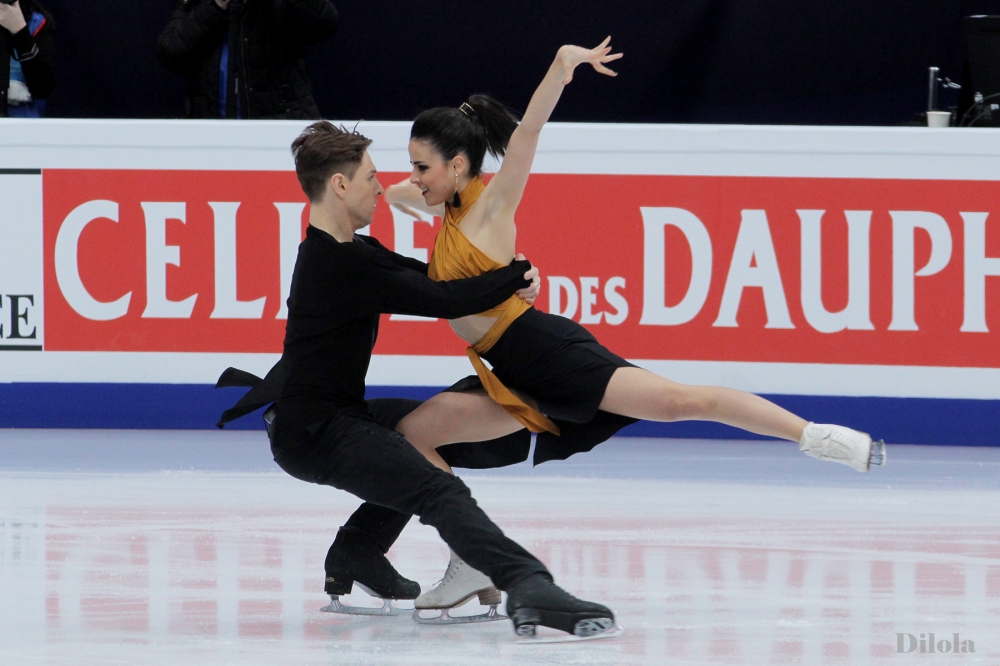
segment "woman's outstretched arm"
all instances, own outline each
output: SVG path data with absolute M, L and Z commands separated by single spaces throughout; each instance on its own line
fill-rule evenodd
M 384 195 L 385 200 L 392 206 L 418 219 L 421 216 L 413 211 L 418 211 L 443 218 L 445 212 L 444 204 L 433 206 L 428 206 L 423 197 L 420 188 L 409 182 L 409 177 L 387 188 Z
M 489 217 L 503 219 L 512 217 L 519 203 L 530 172 L 541 129 L 551 116 L 564 88 L 572 79 L 575 68 L 582 63 L 590 63 L 597 72 L 610 76 L 618 75 L 604 65 L 622 57 L 622 53 L 612 54 L 609 37 L 596 47 L 589 49 L 571 45 L 562 46 L 545 76 L 533 95 L 520 124 L 511 136 L 501 168 L 490 183 L 489 204 Z

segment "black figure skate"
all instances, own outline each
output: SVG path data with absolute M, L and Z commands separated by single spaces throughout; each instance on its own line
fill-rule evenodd
M 412 613 L 410 609 L 398 609 L 391 604 L 393 600 L 414 600 L 421 592 L 419 583 L 404 578 L 395 570 L 382 551 L 370 537 L 355 528 L 342 527 L 328 553 L 325 565 L 326 573 L 325 592 L 330 595 L 331 603 L 320 610 L 327 612 L 357 615 L 398 615 Z M 355 584 L 368 594 L 383 601 L 381 609 L 343 605 L 339 600 L 340 596 L 349 594 Z
M 515 633 L 528 639 L 522 643 L 557 642 L 602 638 L 620 635 L 623 630 L 616 626 L 613 612 L 603 605 L 578 599 L 569 594 L 553 583 L 547 574 L 535 574 L 516 584 L 509 590 L 506 610 L 514 625 Z M 570 635 L 553 638 L 536 638 L 536 629 L 539 625 L 556 629 L 565 632 Z

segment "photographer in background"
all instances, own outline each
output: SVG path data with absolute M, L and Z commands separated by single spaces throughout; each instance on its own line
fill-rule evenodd
M 333 37 L 339 23 L 339 14 L 330 0 L 180 0 L 158 41 L 158 59 L 168 70 L 188 76 L 189 86 L 185 104 L 186 115 L 190 118 L 310 119 L 320 118 L 305 67 L 304 48 Z
M 55 83 L 55 48 L 51 15 L 34 0 L 0 0 L 0 116 L 23 117 L 40 117 L 44 110 L 45 100 L 53 90 Z

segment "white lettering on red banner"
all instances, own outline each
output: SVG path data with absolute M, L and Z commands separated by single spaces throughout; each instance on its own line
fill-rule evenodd
M 536 306 L 587 325 L 608 347 L 627 358 L 1000 368 L 996 331 L 1000 330 L 1000 224 L 993 212 L 995 186 L 989 182 L 765 177 L 537 175 L 531 177 L 518 214 L 518 249 L 542 270 L 544 290 Z M 46 349 L 70 351 L 181 351 L 280 352 L 292 269 L 309 210 L 292 172 L 45 170 Z M 386 316 L 375 352 L 392 355 L 461 355 L 465 346 L 442 320 Z M 387 246 L 415 259 L 428 260 L 440 219 L 415 219 L 380 202 L 371 231 Z M 379 174 L 387 183 L 403 174 Z

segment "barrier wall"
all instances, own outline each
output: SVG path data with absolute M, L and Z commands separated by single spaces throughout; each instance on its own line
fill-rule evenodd
M 1000 133 L 989 130 L 555 124 L 546 128 L 518 216 L 518 246 L 543 272 L 543 291 L 535 306 L 582 322 L 608 347 L 644 367 L 680 382 L 723 384 L 763 394 L 815 421 L 842 421 L 896 442 L 997 445 L 1000 398 Z M 0 425 L 8 427 L 111 427 L 208 428 L 240 392 L 209 388 L 223 369 L 231 364 L 263 375 L 280 354 L 289 279 L 309 211 L 293 173 L 288 147 L 302 122 L 2 121 L 0 125 Z M 425 396 L 471 372 L 460 341 L 444 322 L 389 315 L 383 323 L 368 379 L 371 395 Z M 370 232 L 394 250 L 426 261 L 439 220 L 414 220 L 380 202 Z M 407 176 L 407 123 L 362 123 L 384 186 Z M 640 424 L 629 429 L 635 435 L 745 437 L 740 431 L 709 424 Z

